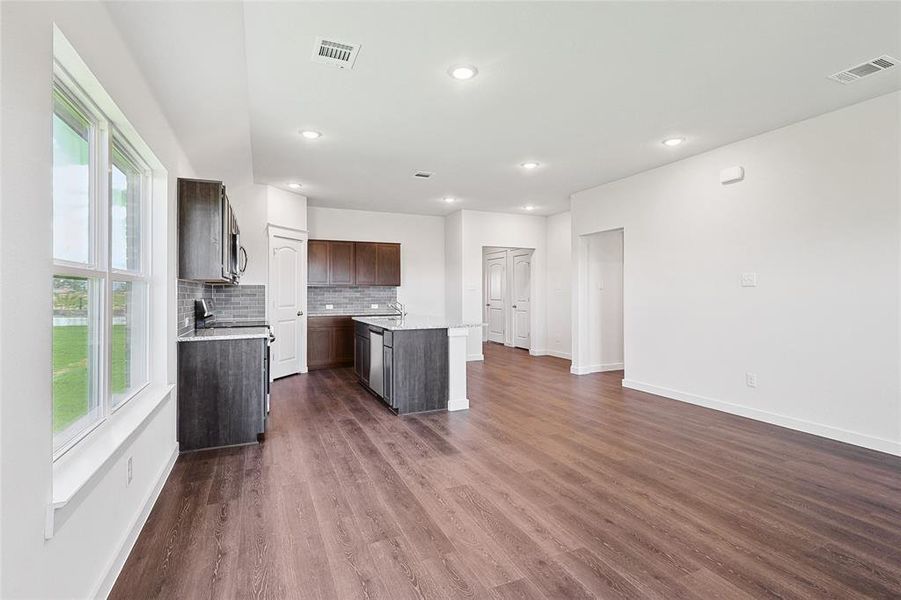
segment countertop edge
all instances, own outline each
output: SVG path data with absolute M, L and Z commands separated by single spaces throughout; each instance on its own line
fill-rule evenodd
M 269 339 L 268 331 L 259 333 L 240 333 L 232 334 L 199 336 L 194 334 L 184 334 L 177 337 L 177 343 L 183 343 L 213 341 L 223 341 L 249 339 Z
M 422 317 L 408 316 L 408 320 L 403 323 L 386 323 L 384 317 L 361 316 L 355 316 L 351 318 L 355 321 L 390 331 L 408 331 L 432 329 L 446 329 L 477 328 L 483 325 L 480 323 L 459 323 L 451 321 L 446 321 L 438 317 Z

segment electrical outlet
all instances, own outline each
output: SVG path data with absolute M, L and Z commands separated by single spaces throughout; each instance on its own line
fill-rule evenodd
M 741 287 L 757 287 L 758 283 L 757 278 L 757 272 L 743 272 L 741 275 Z
M 754 388 L 758 388 L 758 381 L 757 374 L 750 372 L 746 372 L 746 383 L 747 387 Z
M 325 306 L 326 310 L 332 310 L 334 308 L 333 304 L 326 304 Z
M 130 486 L 133 478 L 133 457 L 129 457 L 127 461 L 127 476 L 126 487 Z
M 379 305 L 377 304 L 371 304 L 370 307 L 372 309 L 378 309 L 379 307 Z

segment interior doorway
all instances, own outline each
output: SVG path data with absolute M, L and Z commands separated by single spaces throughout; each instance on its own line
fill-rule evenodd
M 307 371 L 306 358 L 306 281 L 307 263 L 305 234 L 270 226 L 269 231 L 269 284 L 270 300 L 268 304 L 268 318 L 275 340 L 271 348 L 270 378 L 274 379 Z
M 531 282 L 533 249 L 496 247 L 484 247 L 483 252 L 483 288 L 484 322 L 488 325 L 484 329 L 483 342 L 492 342 L 529 350 L 531 346 Z
M 588 335 L 589 372 L 619 371 L 624 369 L 624 277 L 624 233 L 622 228 L 598 233 L 587 236 L 588 246 Z

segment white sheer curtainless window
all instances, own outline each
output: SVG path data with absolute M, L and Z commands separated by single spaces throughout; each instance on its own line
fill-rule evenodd
M 149 308 L 150 280 L 145 246 L 149 237 L 149 168 L 77 86 L 66 80 L 66 73 L 58 68 L 53 90 L 53 251 L 54 259 L 52 340 L 53 444 L 56 457 L 74 445 L 118 407 L 147 385 L 149 377 Z

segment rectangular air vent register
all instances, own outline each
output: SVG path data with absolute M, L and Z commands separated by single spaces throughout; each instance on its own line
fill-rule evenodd
M 358 53 L 360 49 L 360 44 L 353 44 L 331 40 L 321 37 L 317 37 L 313 49 L 311 60 L 314 62 L 344 69 L 345 68 L 349 69 L 353 68 Z
M 869 61 L 855 66 L 829 76 L 829 78 L 844 84 L 848 84 L 863 78 L 896 66 L 899 62 L 898 60 L 886 55 L 884 55 Z

